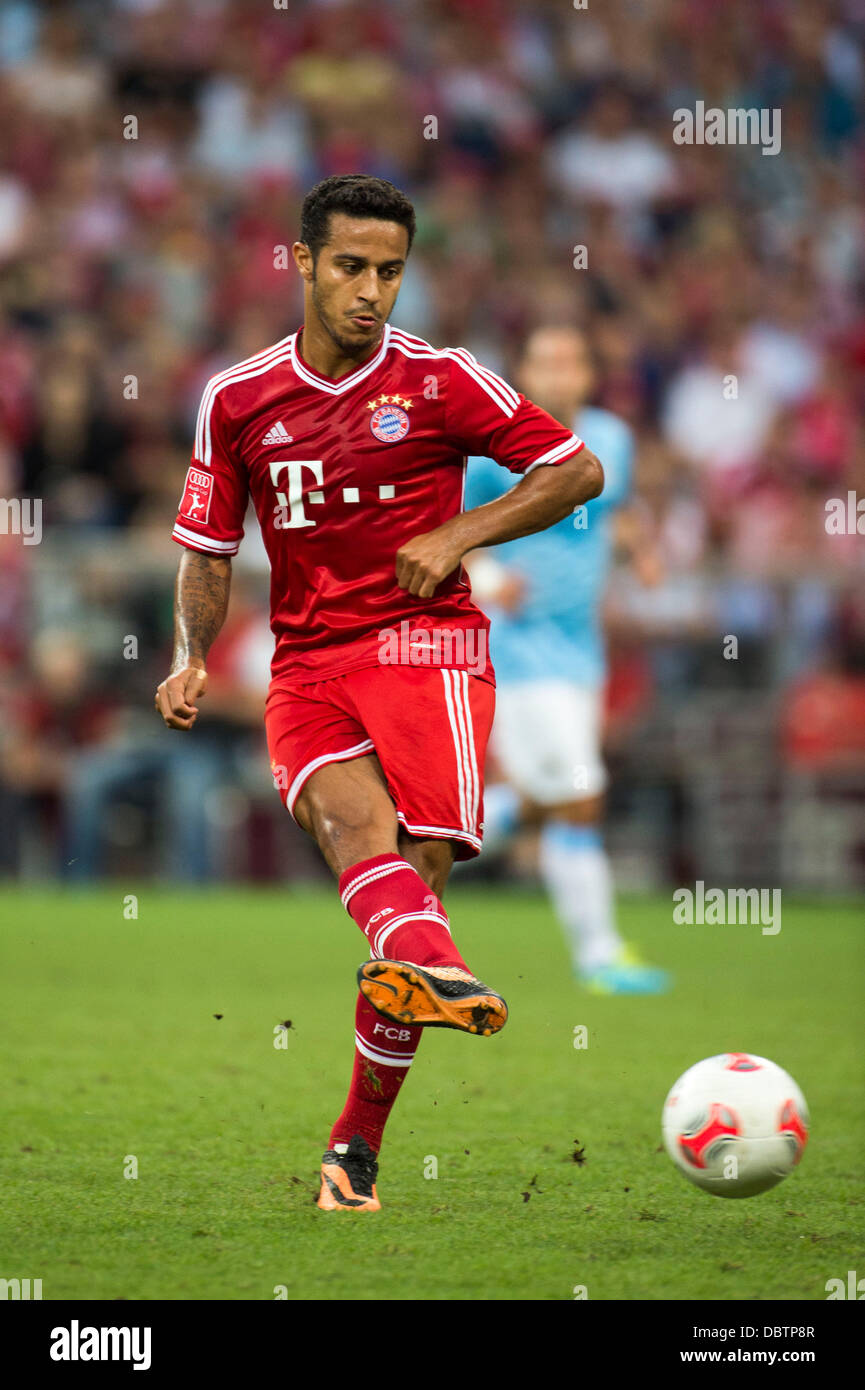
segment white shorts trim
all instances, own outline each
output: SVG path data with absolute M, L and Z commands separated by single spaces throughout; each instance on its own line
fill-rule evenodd
M 322 755 L 305 765 L 297 775 L 291 785 L 286 797 L 286 806 L 294 819 L 294 806 L 306 782 L 315 770 L 329 763 L 345 761 L 362 756 L 375 750 L 372 740 L 368 739 L 347 749 Z
M 402 812 L 397 811 L 398 820 L 409 833 L 424 838 L 438 838 L 459 840 L 472 846 L 476 851 L 480 852 L 482 842 L 480 837 L 465 830 L 409 823 Z
M 476 834 L 480 785 L 470 704 L 469 676 L 467 672 L 447 669 L 442 669 L 446 707 L 454 744 L 458 781 L 461 819 L 463 830 L 471 834 Z

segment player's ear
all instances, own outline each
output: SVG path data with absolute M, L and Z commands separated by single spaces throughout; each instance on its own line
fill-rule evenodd
M 314 259 L 312 253 L 306 243 L 298 241 L 292 245 L 292 254 L 296 265 L 302 277 L 309 282 L 313 281 L 315 277 Z

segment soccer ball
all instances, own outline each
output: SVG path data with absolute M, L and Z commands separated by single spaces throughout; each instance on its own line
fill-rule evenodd
M 793 1079 L 772 1061 L 747 1053 L 726 1053 L 697 1062 L 678 1079 L 667 1096 L 662 1113 L 662 1129 L 665 1148 L 679 1171 L 703 1190 L 721 1197 L 744 1198 L 766 1191 L 787 1177 L 802 1156 L 808 1137 L 809 1117 L 805 1099 Z

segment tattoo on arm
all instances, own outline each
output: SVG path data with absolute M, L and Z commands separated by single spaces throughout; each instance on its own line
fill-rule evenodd
M 180 562 L 175 589 L 175 639 L 173 669 L 181 669 L 186 666 L 204 666 L 210 647 L 221 629 L 227 612 L 231 580 L 231 558 L 209 556 L 193 550 L 185 550 Z

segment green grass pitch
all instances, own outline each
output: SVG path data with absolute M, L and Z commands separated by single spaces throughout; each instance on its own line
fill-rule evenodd
M 426 1035 L 386 1133 L 379 1183 L 381 1214 L 319 1213 L 314 1206 L 317 1168 L 331 1122 L 342 1106 L 352 1058 L 355 969 L 366 953 L 334 891 L 140 888 L 137 920 L 124 917 L 124 886 L 83 893 L 1 891 L 0 1023 L 4 1064 L 0 1277 L 42 1279 L 44 1299 L 272 1300 L 282 1287 L 292 1300 L 571 1300 L 580 1285 L 590 1300 L 826 1299 L 825 1284 L 863 1263 L 862 922 L 854 904 L 784 903 L 782 931 L 765 937 L 757 926 L 676 926 L 670 898 L 626 899 L 619 906 L 624 935 L 676 974 L 675 992 L 664 998 L 594 999 L 575 987 L 552 913 L 541 895 L 461 884 L 447 895 L 455 934 L 472 966 L 508 998 L 512 1016 L 502 1035 L 486 1040 L 440 1030 Z M 697 1059 L 728 1049 L 766 1054 L 793 1073 L 810 1104 L 813 1133 L 801 1166 L 768 1194 L 741 1201 L 713 1199 L 684 1182 L 660 1148 L 660 1109 L 670 1084 Z M 575 1027 L 587 1028 L 587 1047 L 574 1048 Z

